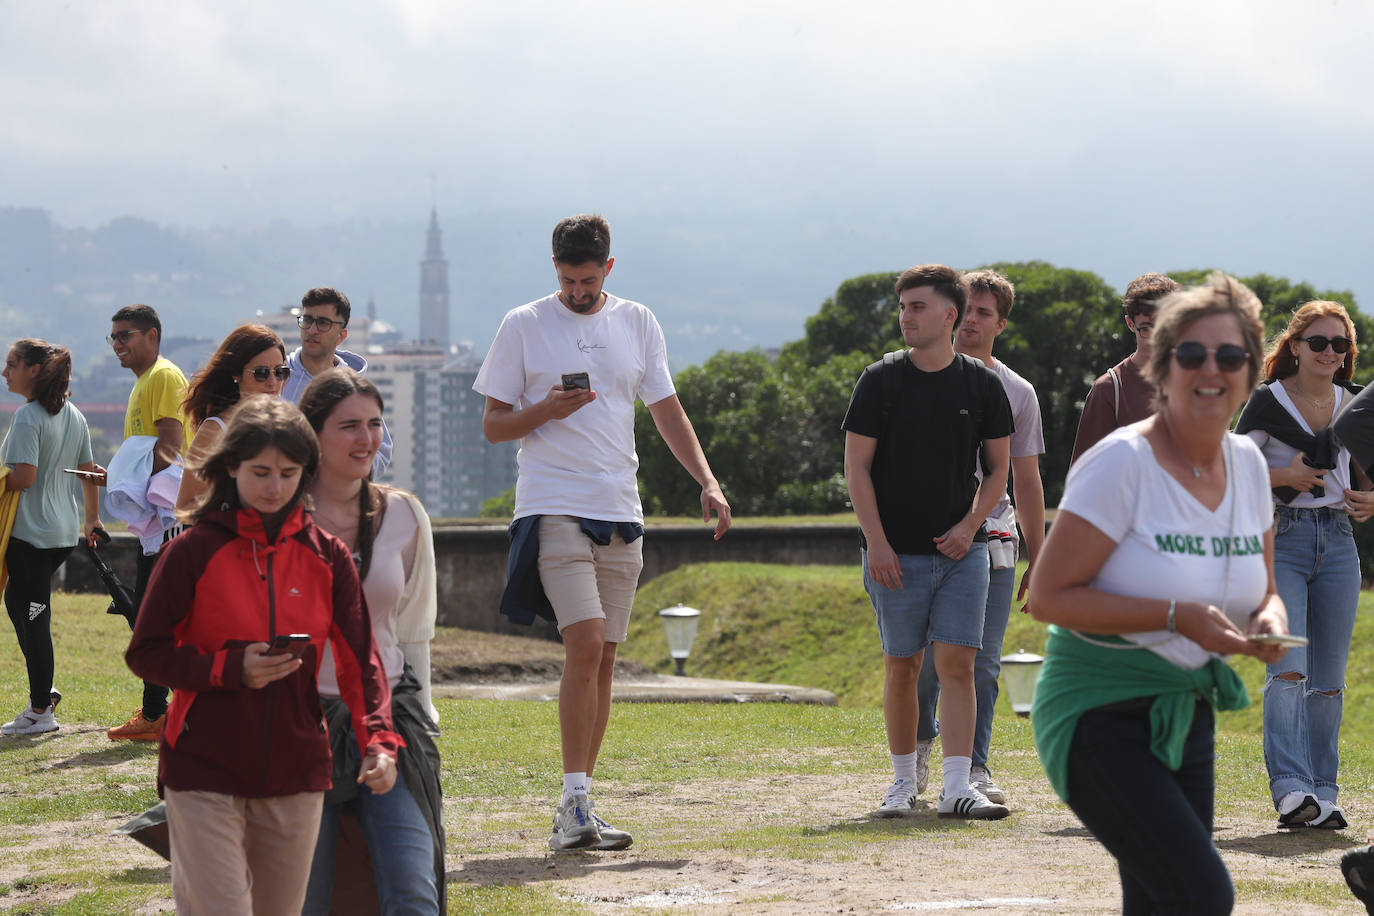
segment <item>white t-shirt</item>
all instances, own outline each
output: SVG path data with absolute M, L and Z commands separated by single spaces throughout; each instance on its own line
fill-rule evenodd
M 1088 521 L 1117 544 L 1092 583 L 1092 587 L 1117 595 L 1204 603 L 1220 607 L 1242 630 L 1266 593 L 1268 579 L 1262 542 L 1274 519 L 1267 467 L 1257 447 L 1247 438 L 1227 433 L 1227 491 L 1216 511 L 1209 511 L 1159 464 L 1136 424 L 1113 431 L 1071 465 L 1060 507 Z M 1164 630 L 1123 635 L 1184 669 L 1199 669 L 1207 663 L 1211 654 L 1183 635 Z
M 1344 505 L 1344 491 L 1351 487 L 1350 478 L 1351 455 L 1343 445 L 1337 455 L 1335 468 L 1328 471 L 1324 479 L 1323 496 L 1319 498 L 1308 492 L 1300 492 L 1288 505 L 1295 508 L 1310 508 Z M 1269 468 L 1287 468 L 1301 452 L 1257 428 L 1245 434 L 1260 448 Z M 1314 433 L 1281 383 L 1276 382 L 1269 385 L 1269 389 L 1276 399 L 1308 434 Z M 1333 422 L 1340 410 L 1353 396 L 1344 389 L 1333 384 L 1335 392 L 1331 418 Z
M 540 514 L 558 514 L 615 521 L 641 521 L 643 517 L 636 482 L 638 463 L 634 438 L 634 404 L 637 397 L 649 406 L 674 394 L 662 330 L 648 307 L 610 295 L 595 314 L 578 315 L 552 295 L 510 311 L 505 317 L 472 387 L 479 393 L 524 410 L 544 399 L 565 373 L 587 372 L 596 399 L 565 419 L 548 421 L 523 438 L 519 454 L 514 518 Z
M 1010 458 L 1019 458 L 1042 455 L 1045 450 L 1040 408 L 1035 390 L 1031 384 L 1000 360 L 995 360 L 992 368 L 1001 380 L 1010 404 L 1015 428 L 1010 437 Z M 989 518 L 998 518 L 1004 515 L 1012 503 L 1008 494 L 1004 492 Z M 977 469 L 980 481 L 982 476 L 982 466 L 980 462 Z

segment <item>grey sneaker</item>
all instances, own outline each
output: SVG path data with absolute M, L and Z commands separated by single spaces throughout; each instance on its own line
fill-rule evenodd
M 1277 804 L 1278 818 L 1278 828 L 1285 828 L 1303 827 L 1310 821 L 1318 817 L 1320 813 L 1320 807 L 1317 800 L 1313 795 L 1300 791 L 1294 791 L 1285 795 Z
M 1348 825 L 1343 809 L 1334 803 L 1326 800 L 1319 800 L 1319 812 L 1317 816 L 1308 822 L 1306 826 L 1313 828 L 1337 830 L 1346 829 Z
M 977 789 L 990 801 L 996 804 L 1005 805 L 1006 801 L 1004 792 L 996 785 L 986 767 L 980 766 L 972 766 L 969 781 L 972 786 Z
M 622 850 L 630 847 L 633 842 L 633 837 L 629 832 L 613 827 L 596 814 L 594 808 L 594 803 L 589 801 L 589 807 L 592 819 L 598 829 L 599 841 L 594 848 L 600 851 L 609 851 Z
M 1009 815 L 1009 811 L 1004 805 L 992 803 L 977 789 L 970 785 L 962 791 L 948 798 L 942 795 L 938 803 L 937 811 L 940 818 L 956 818 L 986 820 L 1002 819 Z
M 916 786 L 912 781 L 905 778 L 896 778 L 887 791 L 883 800 L 878 809 L 874 812 L 874 816 L 885 818 L 900 817 L 915 807 L 917 791 Z
M 560 851 L 586 848 L 599 844 L 601 838 L 591 811 L 591 803 L 586 793 L 579 793 L 571 796 L 556 809 L 549 846 L 552 851 Z
M 929 764 L 934 738 L 917 742 L 916 775 L 916 794 L 922 794 L 927 790 L 929 775 Z
M 34 735 L 57 731 L 59 726 L 55 719 L 54 709 L 51 705 L 42 713 L 34 712 L 31 707 L 26 706 L 24 710 L 14 719 L 0 727 L 0 734 L 7 736 L 15 736 Z

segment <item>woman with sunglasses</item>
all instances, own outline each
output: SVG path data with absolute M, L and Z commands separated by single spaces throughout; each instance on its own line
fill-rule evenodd
M 1264 695 L 1264 751 L 1279 827 L 1346 828 L 1347 820 L 1337 803 L 1338 735 L 1342 717 L 1346 666 L 1362 578 L 1351 523 L 1374 514 L 1368 483 L 1358 471 L 1359 491 L 1352 486 L 1352 457 L 1336 436 L 1332 423 L 1357 390 L 1350 382 L 1357 352 L 1354 326 L 1343 305 L 1316 300 L 1301 306 L 1269 349 L 1265 362 L 1266 381 L 1255 391 L 1236 427 L 1259 446 L 1267 462 L 1276 510 L 1275 567 L 1278 591 L 1288 610 L 1292 632 L 1308 638 L 1307 646 L 1295 646 L 1268 666 Z
M 182 405 L 185 416 L 196 431 L 187 455 L 187 467 L 199 467 L 222 434 L 225 424 L 224 415 L 243 397 L 256 394 L 278 395 L 291 375 L 282 341 L 276 333 L 262 324 L 245 324 L 236 328 L 226 337 L 205 366 L 193 377 Z M 197 472 L 183 474 L 176 506 L 181 512 L 189 509 L 209 488 L 209 483 Z
M 1230 913 L 1235 899 L 1229 874 L 1212 840 L 1215 783 L 1213 738 L 1215 710 L 1247 706 L 1246 687 L 1221 657 L 1239 653 L 1275 662 L 1283 648 L 1260 640 L 1286 632 L 1285 612 L 1274 585 L 1272 519 L 1265 462 L 1254 442 L 1228 432 L 1230 421 L 1258 379 L 1263 332 L 1258 298 L 1233 278 L 1215 272 L 1203 286 L 1172 293 L 1161 302 L 1153 331 L 1153 349 L 1144 374 L 1155 390 L 1155 416 L 1110 433 L 1072 465 L 1057 516 L 1033 572 L 1031 613 L 1052 625 L 1032 712 L 1037 748 L 1053 788 L 1118 862 L 1124 913 Z

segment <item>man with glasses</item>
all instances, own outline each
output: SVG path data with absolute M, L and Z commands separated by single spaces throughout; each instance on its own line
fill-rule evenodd
M 1136 338 L 1136 349 L 1132 354 L 1095 380 L 1085 401 L 1072 453 L 1071 463 L 1113 430 L 1142 420 L 1153 414 L 1153 390 L 1141 373 L 1150 356 L 1150 338 L 1157 301 L 1181 287 L 1175 280 L 1158 273 L 1146 273 L 1136 278 L 1128 285 L 1123 301 L 1126 323 Z
M 156 436 L 150 477 L 180 460 L 188 450 L 192 435 L 180 409 L 188 381 L 177 366 L 160 354 L 161 322 L 155 310 L 148 305 L 136 304 L 119 309 L 112 317 L 111 333 L 107 338 L 120 365 L 134 373 L 137 378 L 128 400 L 124 430 L 125 439 L 136 436 Z M 125 724 L 107 730 L 107 736 L 111 739 L 156 741 L 160 736 L 168 704 L 168 688 L 144 681 L 142 705 Z M 158 555 L 139 552 L 133 600 L 135 615 L 127 618 L 131 629 Z M 163 544 L 180 531 L 180 526 L 165 530 L 162 539 Z
M 347 296 L 332 287 L 317 287 L 309 290 L 303 295 L 297 323 L 301 330 L 301 345 L 287 357 L 287 365 L 292 372 L 282 388 L 281 398 L 298 405 L 303 393 L 315 376 L 332 368 L 342 366 L 361 374 L 366 372 L 367 360 L 359 354 L 338 348 L 348 336 L 347 324 L 351 316 L 351 305 Z M 383 425 L 383 439 L 373 463 L 373 479 L 379 479 L 390 464 L 393 446 L 389 430 Z

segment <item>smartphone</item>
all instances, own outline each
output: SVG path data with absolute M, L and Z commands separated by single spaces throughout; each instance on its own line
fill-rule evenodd
M 1294 647 L 1308 645 L 1309 639 L 1300 635 L 1267 633 L 1251 635 L 1247 637 L 1250 641 L 1260 644 L 1273 644 Z
M 577 373 L 564 373 L 562 376 L 562 387 L 566 390 L 577 389 L 590 390 L 589 376 L 587 372 L 579 372 Z
M 104 475 L 99 472 L 82 470 L 71 468 L 64 468 L 63 472 L 82 478 L 94 480 L 102 480 Z
M 310 643 L 311 637 L 307 634 L 279 634 L 273 640 L 270 648 L 265 655 L 289 655 L 295 658 L 300 658 L 306 648 Z

